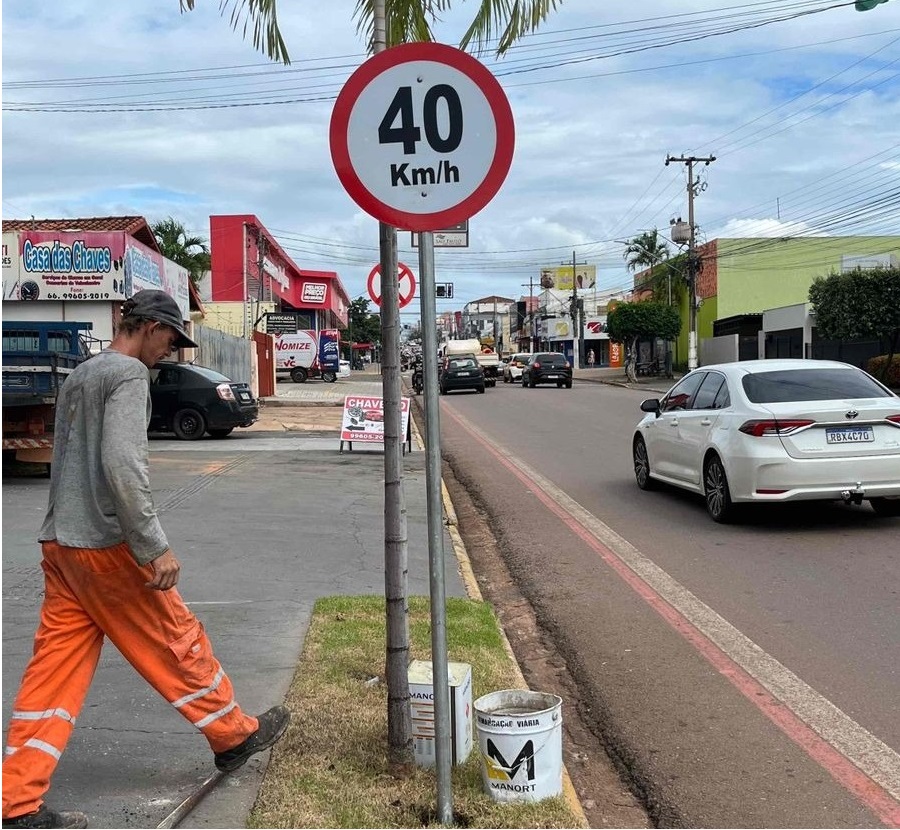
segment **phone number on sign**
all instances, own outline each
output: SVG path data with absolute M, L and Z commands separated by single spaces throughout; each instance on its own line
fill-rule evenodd
M 111 293 L 93 292 L 81 292 L 75 293 L 65 292 L 63 293 L 49 292 L 45 295 L 47 300 L 65 300 L 69 299 L 84 300 L 105 300 L 112 299 Z

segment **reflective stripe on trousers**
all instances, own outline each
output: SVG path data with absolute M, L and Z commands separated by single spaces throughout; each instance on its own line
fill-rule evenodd
M 188 720 L 203 732 L 213 752 L 231 749 L 257 730 L 258 720 L 244 714 L 234 700 L 232 684 L 215 657 L 202 625 L 185 605 L 176 589 L 160 592 L 146 587 L 153 575 L 152 566 L 138 566 L 125 544 L 102 549 L 67 548 L 50 541 L 42 545 L 45 594 L 31 658 L 13 707 L 3 765 L 3 817 L 17 816 L 38 809 L 49 786 L 50 778 L 70 736 L 99 661 L 104 635 L 108 638 L 139 673 Z

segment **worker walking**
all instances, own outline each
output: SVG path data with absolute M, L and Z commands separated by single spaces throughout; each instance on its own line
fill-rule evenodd
M 291 713 L 279 705 L 256 718 L 245 714 L 235 700 L 231 682 L 216 658 L 201 623 L 184 604 L 176 588 L 181 566 L 170 548 L 155 511 L 150 490 L 147 427 L 150 415 L 149 368 L 178 348 L 197 347 L 184 331 L 178 304 L 162 291 L 144 290 L 123 304 L 123 319 L 109 348 L 77 367 L 64 383 L 58 400 L 48 509 L 41 533 L 45 594 L 31 658 L 12 710 L 3 769 L 2 827 L 87 827 L 84 813 L 53 811 L 42 802 L 53 773 L 70 736 L 97 667 L 104 638 L 108 638 L 147 681 L 207 738 L 218 770 L 231 771 L 276 742 L 286 730 Z

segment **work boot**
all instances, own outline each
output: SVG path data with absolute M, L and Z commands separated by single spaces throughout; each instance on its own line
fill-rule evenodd
M 282 737 L 288 725 L 290 718 L 290 712 L 285 706 L 276 706 L 258 716 L 259 725 L 257 730 L 241 743 L 233 748 L 222 752 L 215 753 L 215 765 L 221 772 L 231 772 L 241 767 L 251 756 L 272 746 Z
M 55 811 L 42 804 L 38 811 L 11 818 L 2 818 L 2 828 L 88 828 L 87 816 L 83 813 L 75 811 Z

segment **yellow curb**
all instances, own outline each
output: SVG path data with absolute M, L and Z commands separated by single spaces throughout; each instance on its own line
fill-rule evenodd
M 473 600 L 484 601 L 474 573 L 464 543 L 458 530 L 458 519 L 448 490 L 442 478 L 441 484 L 443 504 L 446 517 L 446 524 L 458 563 L 461 576 L 467 595 Z M 585 828 L 589 827 L 587 819 L 568 772 L 564 764 L 562 774 L 563 796 L 581 826 Z M 502 627 L 498 625 L 502 644 L 512 663 L 517 684 L 524 689 L 529 689 L 510 643 Z

